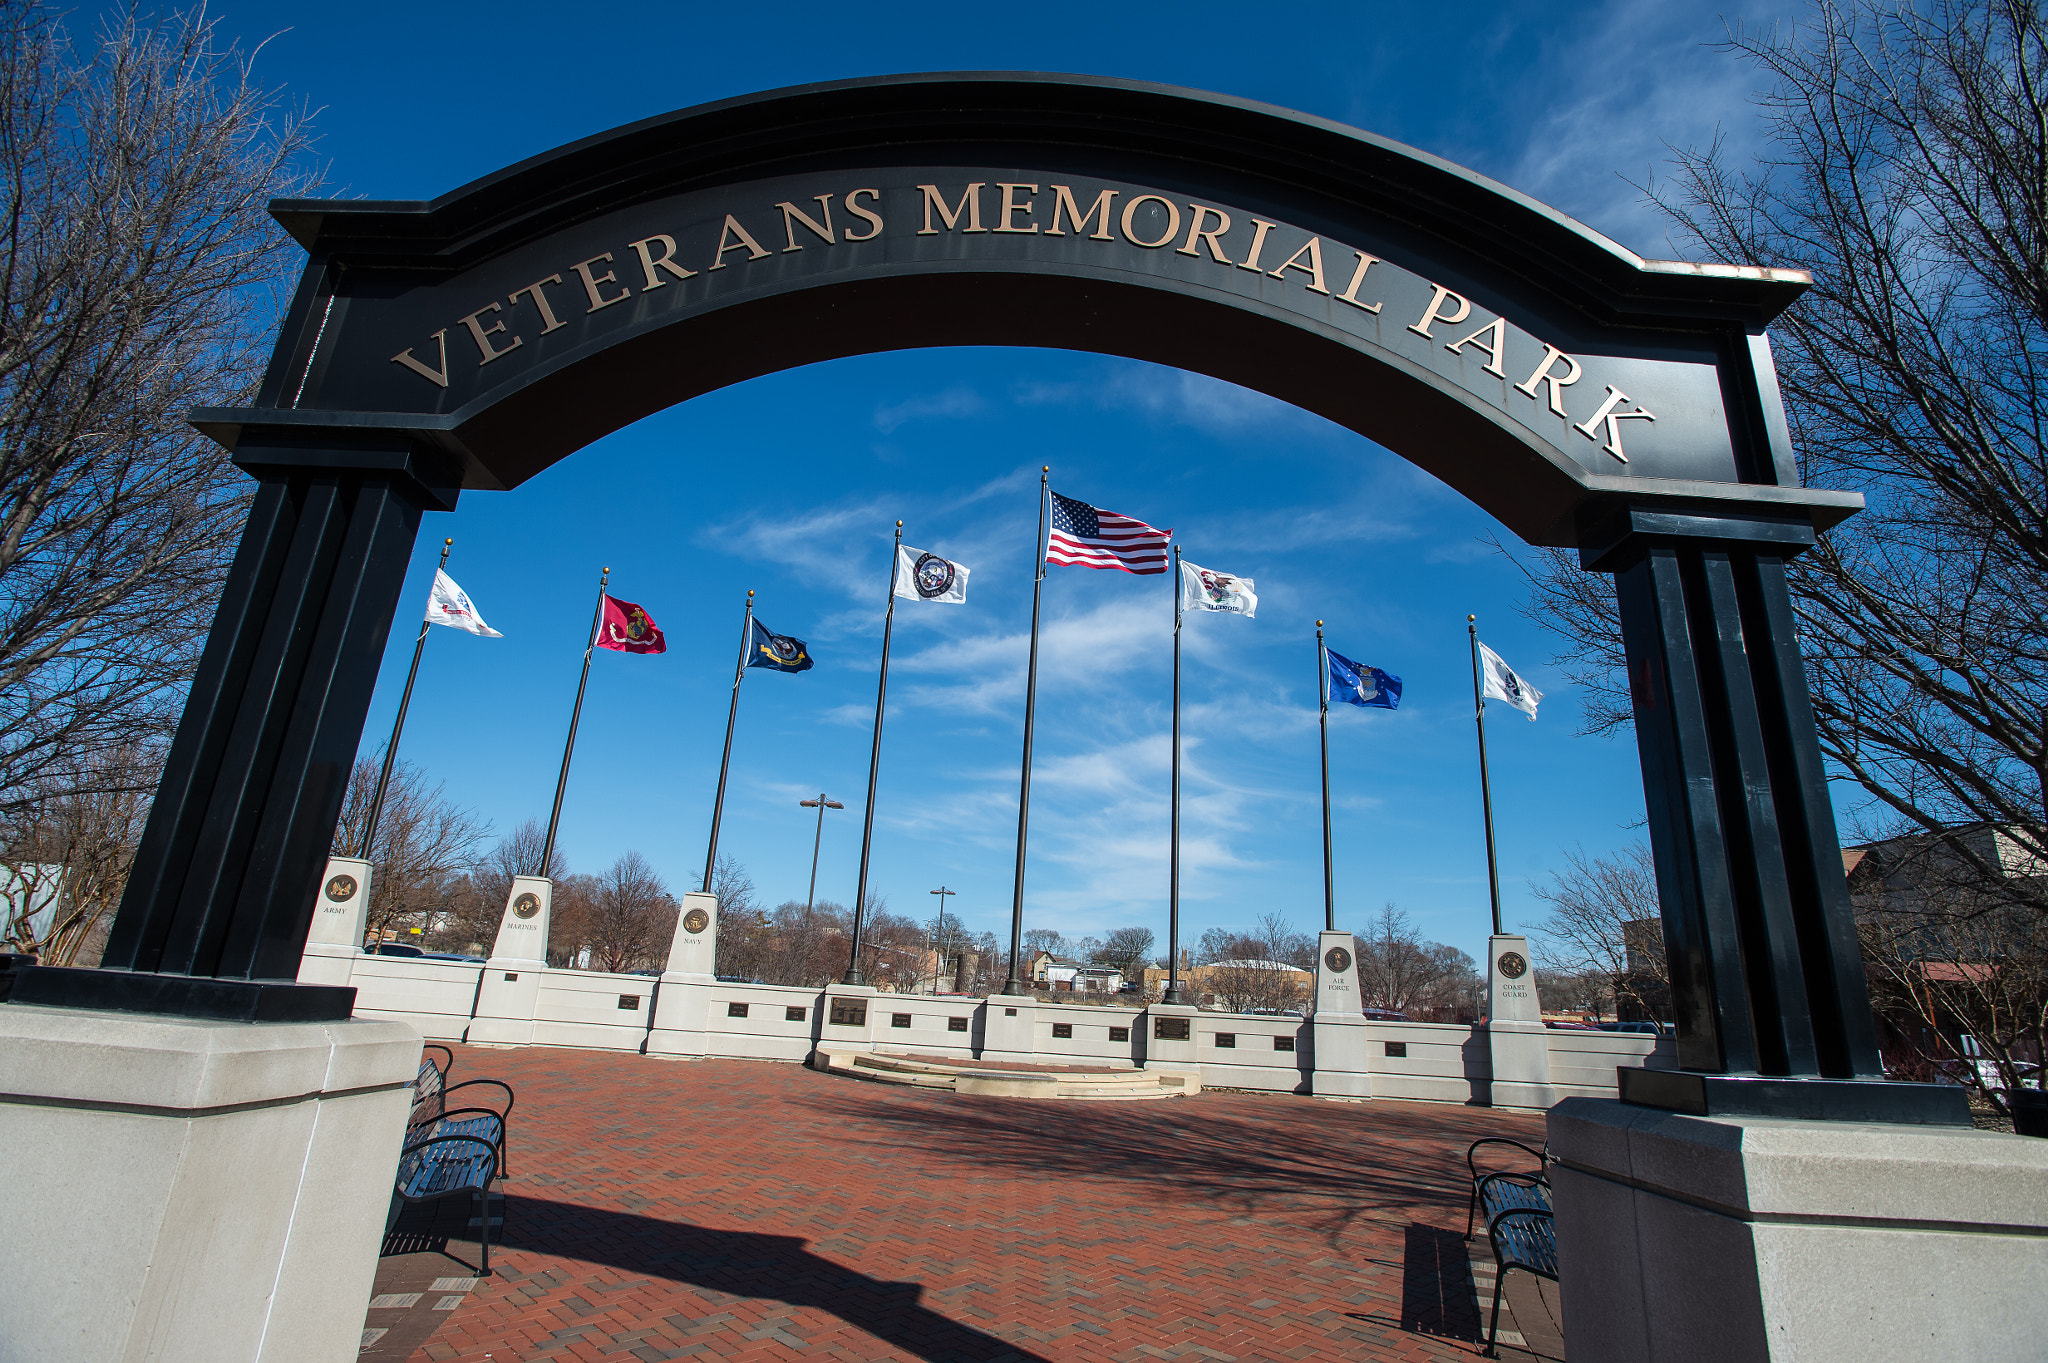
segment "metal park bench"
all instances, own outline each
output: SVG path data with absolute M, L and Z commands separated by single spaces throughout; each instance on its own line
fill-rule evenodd
M 1492 1215 L 1486 1226 L 1496 1263 L 1495 1283 L 1485 1356 L 1497 1357 L 1498 1316 L 1506 1272 L 1512 1269 L 1520 1269 L 1553 1282 L 1558 1281 L 1557 1255 L 1553 1215 L 1547 1208 L 1517 1207 L 1502 1210 Z
M 1481 1138 L 1468 1147 L 1467 1160 L 1471 1186 L 1466 1239 L 1471 1240 L 1475 1218 L 1483 1217 L 1496 1265 L 1493 1301 L 1484 1356 L 1497 1357 L 1498 1316 L 1506 1272 L 1517 1268 L 1555 1282 L 1557 1278 L 1556 1247 L 1547 1174 L 1547 1152 L 1507 1138 Z M 1485 1146 L 1505 1146 L 1529 1156 L 1533 1167 L 1480 1169 L 1479 1152 Z
M 430 1202 L 467 1193 L 472 1197 L 476 1211 L 481 1257 L 479 1276 L 489 1276 L 489 1186 L 501 1171 L 498 1146 L 486 1138 L 466 1135 L 437 1135 L 409 1144 L 399 1160 L 392 1221 L 402 1203 Z
M 1473 1142 L 1466 1153 L 1471 1184 L 1466 1241 L 1471 1241 L 1475 1222 L 1482 1220 L 1489 1225 L 1498 1212 L 1513 1209 L 1533 1209 L 1547 1212 L 1550 1208 L 1549 1188 L 1545 1171 L 1548 1154 L 1508 1138 L 1483 1138 Z M 1530 1156 L 1534 1167 L 1480 1170 L 1477 1153 L 1483 1146 L 1506 1146 Z
M 454 1057 L 446 1047 L 430 1046 L 426 1049 L 440 1052 L 448 1057 L 446 1065 L 436 1065 L 431 1058 L 424 1059 L 415 1081 L 414 1096 L 404 1144 L 408 1149 L 427 1139 L 442 1137 L 464 1137 L 488 1139 L 495 1148 L 498 1174 L 506 1173 L 506 1129 L 515 1099 L 512 1088 L 499 1080 L 477 1079 L 449 1086 L 445 1079 Z M 502 1109 L 479 1106 L 449 1108 L 449 1095 L 474 1087 L 488 1087 L 502 1090 L 504 1097 Z

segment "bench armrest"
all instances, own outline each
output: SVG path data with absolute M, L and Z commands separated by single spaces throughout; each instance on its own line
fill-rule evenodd
M 459 1090 L 476 1086 L 490 1086 L 502 1090 L 505 1096 L 504 1107 L 501 1115 L 509 1120 L 509 1114 L 514 1104 L 514 1094 L 510 1086 L 500 1081 L 485 1079 L 475 1079 L 444 1088 L 442 1096 L 445 1102 L 448 1095 Z M 472 1095 L 467 1101 L 477 1101 L 476 1096 Z
M 1547 1166 L 1547 1148 L 1541 1152 L 1519 1141 L 1508 1138 L 1490 1137 L 1476 1140 L 1469 1146 L 1466 1157 L 1471 1177 L 1475 1184 L 1484 1177 L 1476 1167 L 1476 1153 L 1482 1146 L 1499 1145 L 1512 1147 L 1525 1153 L 1534 1159 L 1539 1173 Z

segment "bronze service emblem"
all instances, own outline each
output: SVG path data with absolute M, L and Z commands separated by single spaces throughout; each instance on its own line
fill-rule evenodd
M 540 901 L 535 894 L 529 892 L 521 895 L 514 901 L 512 908 L 513 914 L 521 920 L 530 920 L 540 911 Z
M 337 902 L 344 902 L 350 899 L 357 893 L 359 886 L 355 878 L 345 874 L 338 874 L 329 881 L 325 888 L 326 897 Z
M 1334 973 L 1342 973 L 1348 970 L 1352 962 L 1351 953 L 1340 947 L 1333 947 L 1325 954 L 1324 961 L 1327 968 Z
M 1518 979 L 1526 973 L 1528 967 L 1525 959 L 1517 952 L 1505 952 L 1497 960 L 1497 968 L 1502 976 L 1510 980 Z
M 702 933 L 709 924 L 710 918 L 708 914 L 700 908 L 693 908 L 684 915 L 683 924 L 685 931 L 693 935 Z

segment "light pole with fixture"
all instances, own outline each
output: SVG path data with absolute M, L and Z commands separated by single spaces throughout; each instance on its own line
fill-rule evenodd
M 937 941 L 934 953 L 937 959 L 937 974 L 943 974 L 945 941 L 944 934 L 947 897 L 957 895 L 957 892 L 943 886 L 928 893 L 940 897 L 940 907 L 938 915 Z M 932 991 L 935 995 L 938 991 L 938 980 L 935 975 Z
M 816 800 L 804 799 L 799 802 L 802 807 L 814 807 L 818 809 L 817 831 L 814 840 L 814 857 L 806 908 L 807 921 L 812 910 L 815 896 L 815 885 L 819 855 L 821 845 L 823 816 L 826 809 L 844 809 L 843 803 L 829 799 L 822 791 Z

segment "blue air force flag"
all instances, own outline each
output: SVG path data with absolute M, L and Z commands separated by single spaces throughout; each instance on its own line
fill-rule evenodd
M 1397 709 L 1402 691 L 1402 681 L 1376 667 L 1359 664 L 1332 651 L 1328 652 L 1330 692 L 1330 698 L 1365 707 Z
M 931 553 L 900 545 L 897 549 L 898 560 L 895 572 L 894 596 L 942 603 L 963 604 L 970 569 Z
M 804 641 L 790 636 L 778 635 L 768 629 L 756 618 L 752 623 L 746 666 L 763 667 L 794 673 L 809 670 L 814 664 Z
M 1538 705 L 1543 694 L 1520 677 L 1501 657 L 1482 642 L 1478 645 L 1482 664 L 1482 694 L 1484 698 L 1498 699 L 1527 714 L 1532 722 L 1536 721 Z

